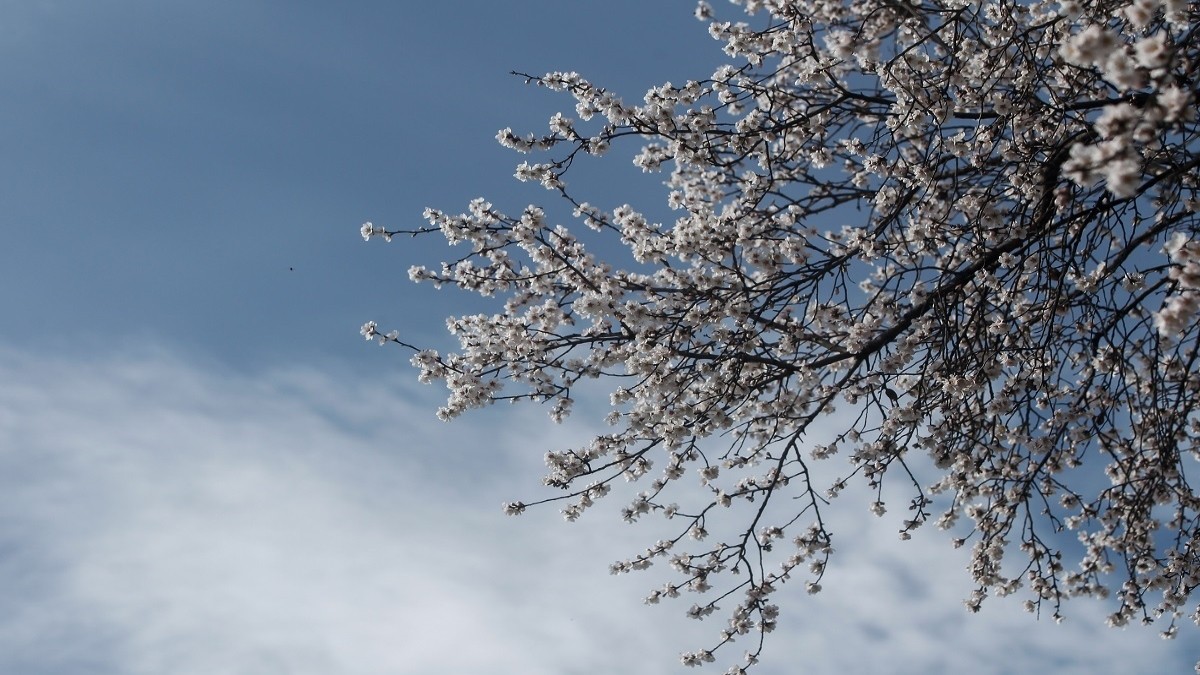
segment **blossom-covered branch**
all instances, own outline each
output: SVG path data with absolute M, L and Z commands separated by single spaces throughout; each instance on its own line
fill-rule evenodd
M 611 567 L 618 574 L 665 561 L 678 575 L 646 602 L 693 592 L 700 598 L 687 614 L 704 619 L 722 606 L 728 622 L 710 648 L 682 656 L 689 666 L 711 661 L 719 648 L 753 634 L 737 673 L 754 664 L 778 616 L 776 589 L 798 575 L 816 593 L 834 550 L 826 513 L 850 481 L 863 481 L 876 495 L 866 507 L 883 516 L 885 481 L 908 493 L 902 536 L 934 519 L 956 545 L 972 545 L 973 611 L 991 594 L 1025 593 L 1027 608 L 1059 617 L 1066 597 L 1111 597 L 1111 624 L 1163 622 L 1172 637 L 1200 581 L 1200 499 L 1188 481 L 1200 451 L 1198 344 L 1200 304 L 1200 149 L 1196 113 L 1200 82 L 1200 7 L 1180 0 L 1026 2 L 741 0 L 747 22 L 722 21 L 705 2 L 696 10 L 731 61 L 706 78 L 655 87 L 634 104 L 573 72 L 524 77 L 575 99 L 574 115 L 556 114 L 545 135 L 500 131 L 500 144 L 547 159 L 519 164 L 516 179 L 537 183 L 562 199 L 574 215 L 557 224 L 537 205 L 510 216 L 481 198 L 458 216 L 429 208 L 426 227 L 406 230 L 363 225 L 364 238 L 438 232 L 465 253 L 434 268 L 412 267 L 410 278 L 494 297 L 496 312 L 450 319 L 461 348 L 451 355 L 413 348 L 422 381 L 443 380 L 451 393 L 438 415 L 447 419 L 499 400 L 544 401 L 558 420 L 568 416 L 582 380 L 611 382 L 610 431 L 580 448 L 550 451 L 546 479 L 572 521 L 624 479 L 639 486 L 622 512 L 631 523 L 653 513 L 679 523 L 678 533 Z M 579 158 L 603 155 L 620 143 L 636 143 L 634 163 L 646 172 L 665 172 L 670 222 L 658 222 L 629 204 L 602 208 L 579 198 L 566 177 Z M 832 441 L 813 438 L 817 421 L 837 427 Z M 821 481 L 815 463 L 832 464 L 841 478 Z M 369 323 L 366 338 L 401 342 Z

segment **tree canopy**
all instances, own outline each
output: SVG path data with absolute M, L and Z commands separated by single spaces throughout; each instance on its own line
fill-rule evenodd
M 695 12 L 728 54 L 728 64 L 685 84 L 664 83 L 633 103 L 573 72 L 526 76 L 529 82 L 574 98 L 574 112 L 554 115 L 545 134 L 500 131 L 499 143 L 540 160 L 520 163 L 515 178 L 540 184 L 569 207 L 560 222 L 537 205 L 509 215 L 481 198 L 460 215 L 428 208 L 421 227 L 362 226 L 364 238 L 439 234 L 462 252 L 439 266 L 411 268 L 413 281 L 452 286 L 491 298 L 495 312 L 448 319 L 461 348 L 447 355 L 409 344 L 400 333 L 365 324 L 363 336 L 411 348 L 421 381 L 443 381 L 450 391 L 441 418 L 507 399 L 546 402 L 554 419 L 565 419 L 585 381 L 597 379 L 610 395 L 609 430 L 583 447 L 551 450 L 545 480 L 570 521 L 628 480 L 623 519 L 671 518 L 675 534 L 612 566 L 614 572 L 636 571 L 660 561 L 676 573 L 646 601 L 695 592 L 689 615 L 726 618 L 709 647 L 682 655 L 684 664 L 708 663 L 728 642 L 749 641 L 730 673 L 753 665 L 778 618 L 777 589 L 792 579 L 816 593 L 828 564 L 836 564 L 828 509 L 868 508 L 880 515 L 899 502 L 901 537 L 932 522 L 954 545 L 971 547 L 972 611 L 990 594 L 1020 594 L 1029 610 L 1058 618 L 1071 595 L 1108 598 L 1111 624 L 1156 623 L 1170 637 L 1184 619 L 1200 620 L 1190 598 L 1200 581 L 1200 498 L 1189 482 L 1199 465 L 1200 159 L 1196 107 L 1200 84 L 1200 5 L 1179 0 L 981 0 L 734 0 L 749 17 L 722 17 L 702 1 Z M 662 222 L 595 185 L 588 189 L 612 205 L 586 202 L 567 176 L 585 156 L 618 157 L 620 145 L 645 172 L 661 172 L 669 217 Z M 859 507 L 835 499 L 854 480 L 877 496 Z M 819 442 L 812 432 L 818 422 L 837 431 Z M 533 505 L 516 501 L 505 508 L 514 515 Z

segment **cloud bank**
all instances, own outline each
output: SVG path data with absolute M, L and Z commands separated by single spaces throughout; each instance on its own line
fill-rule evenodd
M 650 544 L 650 534 L 618 522 L 619 503 L 600 504 L 577 524 L 563 524 L 551 506 L 513 520 L 500 514 L 500 501 L 534 494 L 542 451 L 571 442 L 570 427 L 553 427 L 538 410 L 491 410 L 445 426 L 431 415 L 437 392 L 367 382 L 312 367 L 241 374 L 152 349 L 136 355 L 56 357 L 0 350 L 0 643 L 0 672 L 72 674 L 321 674 L 466 673 L 509 674 L 681 673 L 677 652 L 704 646 L 719 628 L 719 613 L 701 624 L 682 617 L 690 601 L 645 608 L 641 603 L 655 576 L 607 577 L 607 563 Z M 1186 628 L 1177 642 L 1161 642 L 1153 630 L 1112 631 L 1099 625 L 1097 608 L 1078 603 L 1063 625 L 1034 621 L 1012 600 L 990 602 L 980 615 L 967 615 L 959 602 L 969 590 L 962 557 L 932 531 L 907 543 L 896 542 L 894 523 L 872 519 L 862 502 L 845 501 L 838 522 L 838 554 L 818 596 L 790 596 L 760 673 L 1078 672 L 1082 673 L 1181 672 L 1200 654 Z M 735 660 L 742 650 L 736 645 L 717 665 Z

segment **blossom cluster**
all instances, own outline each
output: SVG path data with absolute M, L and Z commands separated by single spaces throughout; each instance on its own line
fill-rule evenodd
M 1177 290 L 1165 302 L 1154 318 L 1157 329 L 1166 338 L 1187 334 L 1191 326 L 1195 325 L 1200 317 L 1200 242 L 1189 238 L 1181 232 L 1176 232 L 1170 241 L 1163 247 L 1172 264 L 1168 277 L 1177 284 Z
M 811 0 L 734 0 L 753 18 L 727 21 L 702 1 L 696 11 L 730 61 L 706 77 L 654 87 L 630 102 L 575 73 L 557 71 L 528 81 L 573 98 L 574 110 L 551 117 L 546 134 L 500 131 L 500 144 L 540 159 L 519 164 L 515 178 L 541 185 L 567 206 L 562 218 L 538 205 L 511 215 L 480 198 L 459 215 L 428 208 L 422 228 L 392 231 L 364 224 L 365 239 L 437 232 L 464 253 L 437 266 L 412 268 L 413 281 L 457 287 L 493 299 L 494 311 L 447 320 L 460 349 L 450 354 L 412 348 L 422 381 L 443 381 L 449 390 L 444 419 L 503 399 L 545 402 L 556 421 L 570 416 L 584 380 L 610 381 L 609 431 L 581 447 L 546 453 L 548 498 L 505 505 L 510 515 L 556 500 L 571 521 L 611 494 L 624 494 L 623 520 L 665 517 L 677 533 L 612 566 L 614 574 L 665 564 L 677 575 L 646 602 L 695 594 L 691 618 L 727 617 L 712 646 L 681 657 L 687 666 L 708 663 L 729 643 L 775 629 L 778 588 L 797 577 L 814 593 L 835 556 L 826 515 L 855 480 L 873 492 L 865 510 L 895 520 L 901 538 L 932 520 L 971 553 L 969 610 L 978 610 L 991 595 L 1025 594 L 1027 609 L 1057 617 L 1072 595 L 1110 598 L 1112 625 L 1162 621 L 1172 637 L 1200 585 L 1200 499 L 1184 478 L 1200 458 L 1200 216 L 1200 38 L 1200 5 L 1182 0 L 965 1 L 828 3 Z M 565 180 L 577 156 L 598 154 L 629 142 L 635 166 L 665 182 L 666 220 L 609 195 L 585 202 Z M 761 638 L 729 672 L 743 672 L 759 661 Z M 369 323 L 364 337 L 408 346 Z M 831 438 L 815 438 L 816 424 L 837 427 Z

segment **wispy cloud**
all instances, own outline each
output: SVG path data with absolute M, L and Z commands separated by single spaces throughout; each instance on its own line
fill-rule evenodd
M 367 675 L 389 673 L 677 673 L 674 653 L 702 645 L 719 627 L 682 618 L 683 605 L 641 606 L 651 577 L 608 578 L 607 563 L 647 544 L 638 528 L 624 527 L 603 503 L 576 525 L 562 524 L 551 507 L 513 520 L 500 515 L 499 502 L 536 491 L 534 468 L 543 450 L 569 441 L 568 429 L 544 424 L 539 412 L 494 411 L 448 426 L 432 420 L 428 392 L 361 382 L 308 368 L 241 375 L 156 352 L 135 357 L 47 357 L 0 351 L 0 634 L 0 671 L 27 673 L 254 673 Z M 1011 602 L 994 602 L 979 616 L 967 616 L 958 603 L 968 588 L 960 557 L 935 535 L 896 543 L 892 525 L 847 502 L 851 510 L 839 519 L 839 559 L 819 596 L 794 598 L 762 673 L 823 672 L 1174 672 L 1187 663 L 1186 643 L 1163 643 L 1150 631 L 1109 631 L 1082 619 L 1059 626 L 1031 620 Z

